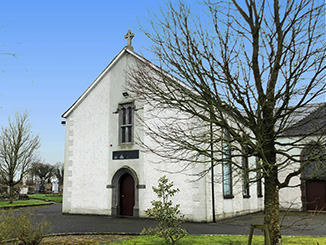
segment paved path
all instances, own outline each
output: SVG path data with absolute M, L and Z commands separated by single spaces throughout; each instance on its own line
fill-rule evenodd
M 86 232 L 109 233 L 126 233 L 137 234 L 141 232 L 144 227 L 149 228 L 147 227 L 156 226 L 154 220 L 139 218 L 116 218 L 108 216 L 88 215 L 77 215 L 61 214 L 61 204 L 54 204 L 52 205 L 33 208 L 36 212 L 37 219 L 41 220 L 44 217 L 52 223 L 53 228 L 52 233 L 82 233 Z M 260 213 L 256 213 L 214 223 L 195 223 L 189 222 L 184 224 L 183 227 L 187 230 L 189 234 L 232 234 L 247 235 L 249 234 L 250 224 L 261 224 L 263 219 L 262 214 Z M 283 221 L 283 225 L 290 226 L 292 227 L 289 229 L 283 229 L 282 234 L 285 235 L 298 235 L 321 236 L 326 236 L 326 214 L 310 215 L 312 214 L 299 212 L 288 214 Z

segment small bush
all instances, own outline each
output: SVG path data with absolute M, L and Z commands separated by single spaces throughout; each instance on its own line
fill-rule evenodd
M 174 206 L 170 198 L 174 196 L 180 189 L 172 189 L 173 185 L 173 181 L 169 183 L 167 178 L 164 176 L 159 179 L 158 187 L 152 187 L 154 191 L 161 200 L 156 201 L 152 201 L 153 208 L 149 209 L 145 211 L 148 217 L 154 217 L 157 222 L 158 220 L 158 226 L 155 228 L 144 229 L 142 232 L 143 235 L 153 235 L 164 238 L 166 243 L 174 243 L 179 240 L 187 234 L 186 230 L 181 228 L 181 224 L 184 220 L 184 216 L 180 214 L 179 206 L 181 205 L 178 204 Z
M 29 245 L 33 245 L 40 244 L 45 234 L 47 234 L 50 230 L 50 223 L 43 219 L 40 223 L 36 224 L 33 223 L 33 211 L 25 211 L 16 215 L 12 210 L 1 211 L 0 218 L 0 241 L 8 240 L 13 239 L 18 239 L 21 244 Z
M 8 193 L 6 192 L 4 192 L 0 194 L 0 199 L 4 200 L 8 198 Z

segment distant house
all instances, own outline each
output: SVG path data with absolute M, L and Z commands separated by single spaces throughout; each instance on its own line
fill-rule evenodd
M 179 203 L 181 211 L 187 219 L 194 221 L 212 221 L 212 194 L 210 176 L 208 175 L 196 181 L 192 175 L 205 169 L 204 164 L 199 164 L 178 174 L 173 174 L 177 165 L 168 163 L 159 165 L 154 163 L 158 156 L 152 153 L 143 151 L 137 141 L 139 139 L 150 144 L 150 139 L 145 135 L 139 122 L 135 120 L 136 116 L 146 121 L 149 110 L 149 106 L 131 98 L 128 93 L 125 73 L 128 68 L 135 65 L 137 61 L 148 62 L 145 58 L 134 52 L 129 38 L 128 43 L 111 62 L 89 87 L 63 115 L 66 120 L 65 151 L 65 170 L 63 198 L 63 213 L 97 214 L 117 216 L 124 216 L 145 217 L 145 210 L 151 207 L 151 201 L 156 198 L 151 186 L 156 186 L 158 179 L 164 174 L 181 190 L 174 198 L 175 203 Z M 215 214 L 217 219 L 263 210 L 263 183 L 259 182 L 247 185 L 232 173 L 232 168 L 222 170 L 222 166 L 216 166 L 215 170 L 218 177 L 215 185 Z M 310 208 L 304 203 L 310 200 L 307 194 L 315 185 L 325 186 L 325 180 L 317 180 L 310 185 L 309 181 L 303 189 L 299 186 L 287 192 L 285 188 L 281 193 L 281 205 L 287 207 L 293 204 L 295 209 Z M 296 134 L 295 130 L 284 136 L 285 139 L 293 138 Z M 256 159 L 248 159 L 249 164 L 255 164 Z
M 292 181 L 291 186 L 296 186 L 293 188 L 288 188 L 281 190 L 280 197 L 280 202 L 285 208 L 289 207 L 305 211 L 309 210 L 313 211 L 318 210 L 322 210 L 326 211 L 326 161 L 324 161 L 319 159 L 311 162 L 308 167 L 306 167 L 299 177 Z M 289 154 L 293 156 L 297 156 L 301 159 L 307 158 L 311 155 L 325 154 L 326 150 L 325 145 L 319 144 L 318 140 L 323 139 L 326 131 L 326 103 L 319 103 L 306 106 L 301 113 L 298 113 L 298 118 L 293 119 L 296 121 L 291 129 L 287 130 L 284 134 L 283 140 L 286 141 L 294 142 L 300 138 L 301 140 L 302 147 L 289 150 Z M 283 174 L 288 172 L 284 170 Z M 302 136 L 309 135 L 305 138 Z

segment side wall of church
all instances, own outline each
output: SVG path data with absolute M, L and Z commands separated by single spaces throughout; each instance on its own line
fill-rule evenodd
M 160 177 L 165 175 L 174 183 L 175 187 L 180 189 L 180 192 L 173 197 L 174 202 L 180 204 L 180 209 L 187 219 L 195 221 L 213 221 L 211 170 L 203 177 L 199 179 L 199 173 L 205 172 L 210 166 L 210 159 L 202 159 L 202 163 L 197 163 L 191 164 L 185 168 L 190 162 L 175 161 L 175 159 L 164 159 L 152 154 L 146 154 L 144 164 L 146 164 L 146 169 L 144 182 L 147 188 L 141 191 L 144 193 L 144 207 L 140 210 L 144 210 L 151 207 L 150 202 L 157 198 L 150 186 L 157 186 L 157 182 Z M 223 194 L 222 171 L 222 165 L 218 165 L 214 167 L 214 185 L 215 191 L 214 195 L 215 203 L 215 213 L 216 219 L 220 219 L 263 210 L 263 197 L 257 195 L 257 184 L 250 185 L 249 197 L 243 197 L 243 177 L 242 172 L 233 171 L 233 198 L 225 198 Z M 145 119 L 146 123 L 155 127 L 162 126 L 160 120 L 164 120 L 166 126 L 166 120 L 171 120 L 171 123 L 175 123 L 176 115 L 181 118 L 186 117 L 180 113 L 175 113 L 172 111 L 164 111 L 158 110 L 150 106 L 145 106 Z M 191 130 L 195 134 L 194 130 L 201 128 L 201 130 L 209 130 L 209 126 L 205 127 L 202 122 L 199 122 L 202 127 L 191 127 L 197 123 L 194 119 L 179 120 L 180 125 L 182 125 L 184 130 Z M 147 135 L 144 139 L 146 145 L 150 145 L 153 149 L 156 143 Z M 249 163 L 255 167 L 255 159 L 251 158 Z M 157 145 L 158 149 L 164 151 L 164 147 L 160 149 L 161 145 Z M 144 216 L 144 212 L 140 212 L 140 216 Z M 255 178 L 255 174 L 252 174 L 251 179 Z M 242 158 L 238 159 L 240 166 Z M 171 155 L 171 152 L 166 153 Z
M 232 174 L 232 198 L 224 197 L 223 190 L 223 170 L 221 165 L 215 166 L 215 205 L 216 219 L 222 219 L 259 211 L 263 210 L 264 204 L 264 197 L 258 195 L 257 187 L 257 183 L 251 183 L 249 186 L 249 195 L 247 196 L 243 195 L 244 186 L 243 185 L 243 175 L 242 171 L 233 167 Z M 255 162 L 255 158 L 249 158 L 249 167 L 250 165 L 254 166 Z M 256 179 L 256 173 L 250 173 L 249 179 Z M 237 162 L 241 165 L 242 158 L 238 158 L 232 160 Z

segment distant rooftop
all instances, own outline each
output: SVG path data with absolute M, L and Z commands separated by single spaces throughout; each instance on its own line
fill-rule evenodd
M 301 108 L 296 112 L 293 115 L 291 119 L 291 124 L 292 124 L 291 128 L 284 133 L 284 136 L 289 137 L 294 136 L 298 136 L 310 134 L 317 135 L 326 133 L 326 103 L 319 103 L 315 104 L 311 104 Z

